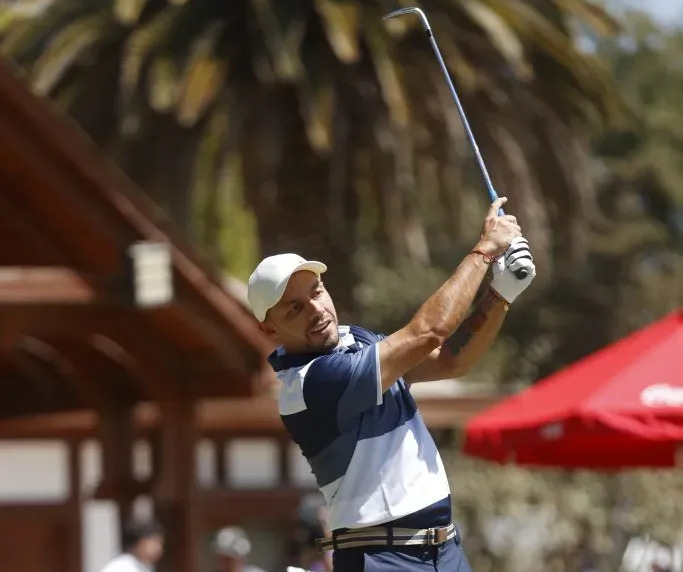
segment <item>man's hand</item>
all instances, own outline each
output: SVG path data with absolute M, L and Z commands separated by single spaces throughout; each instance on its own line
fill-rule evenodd
M 507 201 L 506 197 L 501 197 L 492 203 L 487 214 L 483 227 L 480 240 L 475 247 L 475 250 L 491 257 L 497 257 L 504 253 L 510 245 L 513 239 L 521 236 L 521 229 L 515 217 L 511 215 L 498 216 L 498 212 Z
M 504 256 L 499 257 L 493 264 L 493 278 L 490 287 L 499 295 L 510 304 L 531 284 L 536 274 L 536 270 L 527 240 L 521 236 L 513 239 Z M 521 268 L 526 268 L 527 276 L 520 280 L 514 273 Z

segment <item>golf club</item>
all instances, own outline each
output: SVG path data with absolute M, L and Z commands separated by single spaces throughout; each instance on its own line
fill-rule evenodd
M 408 14 L 414 14 L 418 16 L 429 39 L 442 71 L 448 85 L 462 121 L 469 141 L 472 147 L 486 186 L 491 202 L 495 201 L 498 197 L 474 136 L 447 68 L 437 44 L 427 17 L 421 9 L 416 7 L 410 7 L 397 10 L 390 13 L 384 17 L 385 20 Z M 528 271 L 524 268 L 516 270 L 515 274 L 517 278 L 522 279 L 526 278 Z M 502 207 L 499 211 L 500 216 L 504 214 Z

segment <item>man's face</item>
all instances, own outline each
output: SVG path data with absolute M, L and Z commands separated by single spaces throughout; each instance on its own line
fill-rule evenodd
M 141 539 L 136 546 L 136 554 L 141 561 L 151 564 L 157 563 L 161 558 L 163 554 L 164 544 L 164 539 L 162 535 L 153 535 Z
M 271 339 L 291 353 L 317 352 L 331 349 L 337 346 L 339 339 L 337 317 L 333 302 L 317 275 L 309 271 L 300 271 L 292 275 L 281 299 L 274 307 L 269 310 L 265 322 L 261 324 L 261 328 Z

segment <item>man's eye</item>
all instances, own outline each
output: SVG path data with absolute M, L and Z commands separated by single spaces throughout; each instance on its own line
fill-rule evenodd
M 294 316 L 298 315 L 301 310 L 301 305 L 297 304 L 296 304 L 292 306 L 291 307 L 288 313 L 288 317 L 291 318 L 296 317 Z
M 314 298 L 319 298 L 322 294 L 322 289 L 318 289 L 320 290 L 316 290 L 313 295 Z

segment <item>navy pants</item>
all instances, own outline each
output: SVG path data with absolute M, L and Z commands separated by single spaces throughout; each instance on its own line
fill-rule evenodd
M 391 547 L 372 547 L 335 550 L 333 556 L 334 572 L 472 572 L 465 554 L 460 542 L 453 539 L 439 546 Z

